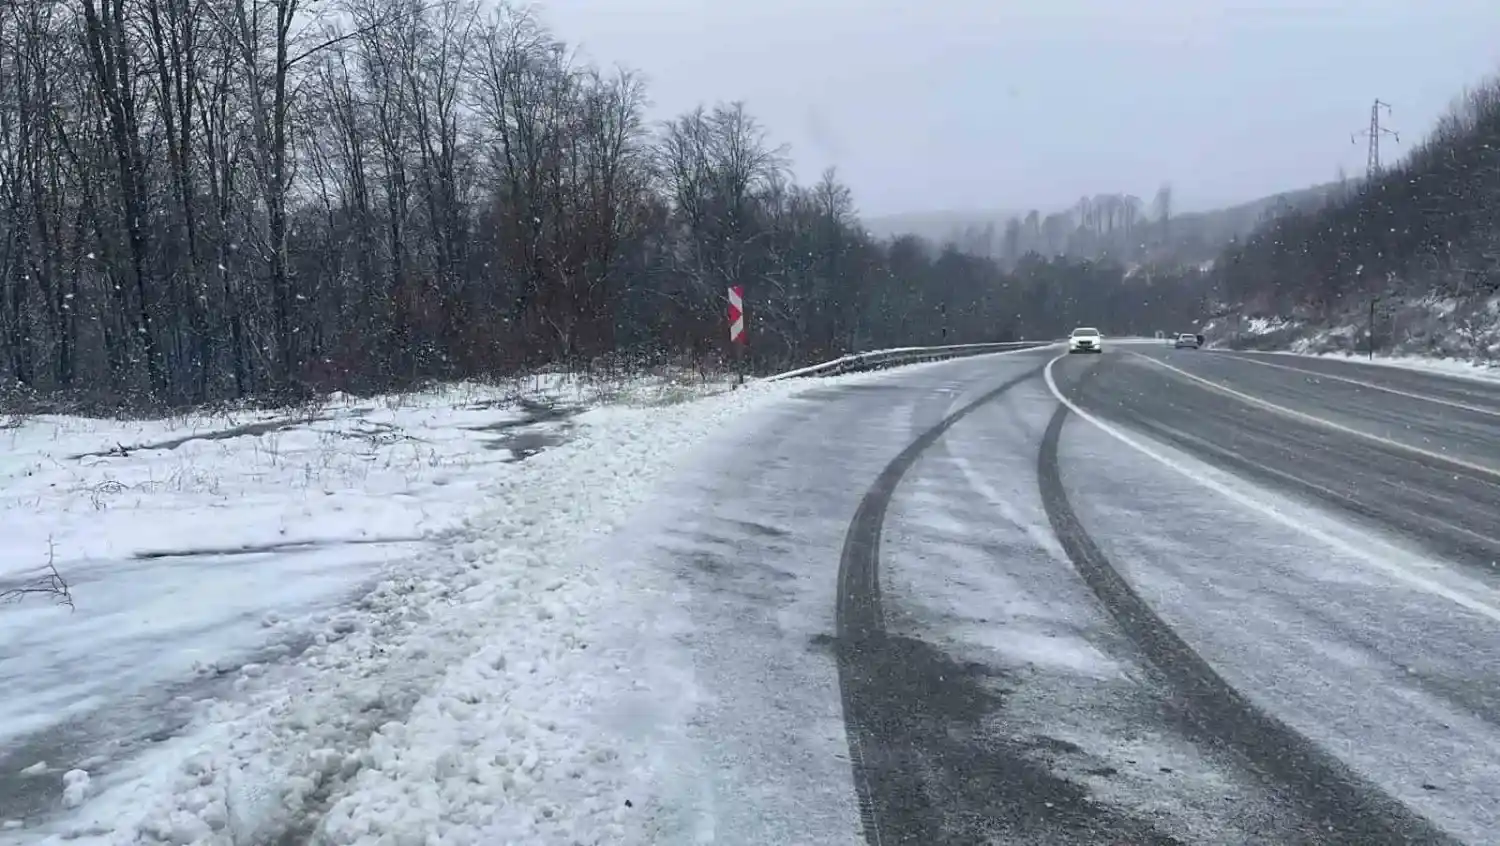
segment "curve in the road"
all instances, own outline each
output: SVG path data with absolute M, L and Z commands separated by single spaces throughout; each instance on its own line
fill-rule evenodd
M 1290 470 L 1290 465 L 1273 466 L 1263 454 L 1257 461 L 1209 436 L 1197 437 L 1180 427 L 1140 413 L 1130 401 L 1108 402 L 1110 422 L 1103 421 L 1065 396 L 1049 376 L 1051 392 L 1069 411 L 1124 444 L 1236 504 L 1363 562 L 1367 566 L 1418 590 L 1436 596 L 1490 620 L 1500 622 L 1500 606 L 1396 560 L 1369 555 L 1338 536 L 1291 515 L 1216 479 L 1220 467 L 1237 477 L 1336 506 L 1353 516 L 1388 528 L 1395 527 L 1412 535 L 1423 545 L 1440 554 L 1486 565 L 1494 559 L 1493 542 L 1460 525 L 1443 525 L 1441 532 L 1422 529 L 1420 511 L 1403 504 L 1385 508 Z M 1369 445 L 1370 453 L 1340 453 L 1335 461 L 1378 467 L 1408 466 L 1430 478 L 1465 484 L 1468 473 L 1444 464 L 1429 465 L 1426 458 L 1361 437 L 1351 441 Z M 1120 422 L 1189 455 L 1209 460 L 1211 466 L 1190 470 L 1113 425 Z M 1307 427 L 1290 439 L 1309 440 L 1319 428 L 1288 418 L 1293 424 Z M 1332 445 L 1320 442 L 1311 457 L 1318 457 Z M 1409 487 L 1398 478 L 1397 489 L 1406 493 Z M 1195 407 L 1192 416 L 1203 417 L 1203 410 Z M 1229 444 L 1234 436 L 1220 435 Z M 1474 494 L 1466 493 L 1459 498 L 1467 500 Z
M 958 421 L 991 400 L 1040 373 L 1038 367 L 1004 383 L 939 421 L 904 449 L 885 468 L 863 496 L 846 535 L 840 561 L 836 603 L 839 679 L 855 786 L 867 841 L 874 846 L 886 846 L 885 828 L 896 829 L 890 842 L 902 842 L 897 831 L 908 826 L 891 819 L 879 781 L 893 769 L 870 759 L 881 743 L 871 732 L 878 730 L 866 691 L 870 684 L 868 669 L 879 661 L 871 654 L 882 649 L 885 630 L 878 571 L 880 538 L 888 505 L 900 481 L 920 456 Z
M 1287 417 L 1377 444 L 1388 449 L 1402 451 L 1436 463 L 1445 464 L 1458 470 L 1477 474 L 1493 479 L 1500 478 L 1500 470 L 1431 451 L 1359 430 L 1348 426 L 1256 397 L 1150 357 L 1130 353 L 1138 358 L 1164 370 L 1250 405 Z
M 839 567 L 836 614 L 838 671 L 845 726 L 865 837 L 870 846 L 901 844 L 940 846 L 993 842 L 997 836 L 1017 835 L 1029 842 L 1108 844 L 1127 842 L 1144 846 L 1180 846 L 1180 842 L 1157 831 L 1151 825 L 1095 803 L 1082 788 L 1051 773 L 1045 766 L 1008 753 L 976 737 L 952 737 L 954 723 L 978 723 L 995 705 L 981 683 L 987 668 L 956 663 L 921 641 L 887 633 L 879 580 L 880 539 L 890 501 L 905 474 L 954 424 L 1015 387 L 1042 374 L 1039 365 L 981 395 L 926 430 L 888 464 L 862 498 L 846 535 Z
M 1483 415 L 1500 416 L 1500 409 L 1451 400 L 1426 394 L 1416 393 L 1369 381 L 1267 361 L 1257 357 L 1245 355 L 1236 355 L 1235 360 L 1315 378 L 1332 380 L 1402 397 L 1444 406 Z
M 1072 405 L 1059 391 L 1050 373 L 1055 359 L 1045 366 L 1048 383 L 1060 402 L 1045 432 L 1038 460 L 1038 475 L 1043 503 L 1055 534 L 1078 571 L 1116 622 L 1181 697 L 1186 714 L 1201 731 L 1245 757 L 1255 771 L 1287 789 L 1287 799 L 1304 808 L 1319 830 L 1308 833 L 1314 842 L 1361 844 L 1456 843 L 1431 823 L 1362 778 L 1291 727 L 1254 705 L 1233 687 L 1149 606 L 1090 538 L 1073 509 L 1062 482 L 1058 456 L 1059 439 Z M 1085 380 L 1096 372 L 1093 367 L 1082 376 Z

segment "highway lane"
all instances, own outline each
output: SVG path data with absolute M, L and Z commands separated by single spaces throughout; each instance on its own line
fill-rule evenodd
M 917 729 L 934 701 L 925 682 L 941 677 L 950 665 L 938 651 L 910 642 L 848 643 L 837 638 L 837 574 L 849 524 L 868 488 L 890 462 L 961 403 L 1018 377 L 1034 381 L 1049 353 L 990 356 L 985 363 L 952 361 L 828 379 L 771 411 L 749 437 L 720 444 L 722 455 L 706 454 L 656 507 L 660 525 L 641 525 L 617 546 L 622 566 L 656 566 L 686 619 L 663 622 L 675 643 L 690 647 L 691 665 L 677 669 L 685 678 L 687 720 L 661 729 L 667 737 L 653 783 L 664 796 L 646 803 L 651 843 L 850 844 L 865 842 L 867 828 L 883 823 L 887 844 L 965 842 L 900 838 L 901 832 L 927 832 L 956 796 L 934 786 L 963 776 L 962 764 L 939 750 L 939 737 Z M 878 729 L 856 768 L 847 725 L 852 720 Z M 904 767 L 913 757 L 936 763 L 928 769 Z M 647 647 L 641 660 L 661 660 Z
M 1175 630 L 1222 618 L 1223 605 L 1210 595 L 1183 608 L 1133 591 L 1090 534 L 1155 539 L 1183 527 L 1133 491 L 1110 485 L 1070 486 L 1091 476 L 1090 464 L 1061 456 L 1062 416 L 1040 369 L 1017 377 L 1013 367 L 1025 354 L 1000 367 L 985 358 L 947 365 L 944 374 L 961 394 L 874 478 L 850 521 L 839 572 L 838 643 L 845 718 L 868 843 L 1445 843 L 1453 839 L 1384 782 L 1352 767 L 1323 741 L 1342 717 L 1315 673 L 1292 674 L 1290 689 L 1324 708 L 1288 721 L 1282 701 L 1247 695 L 1236 683 L 1244 674 L 1217 675 L 1212 661 L 1247 658 L 1260 677 L 1285 665 L 1241 643 L 1227 656 L 1216 642 L 1179 637 Z M 1116 496 L 1136 512 L 1128 519 L 1098 524 L 1099 506 Z M 1279 543 L 1266 554 L 1327 558 L 1318 543 Z M 1112 443 L 1111 458 L 1137 468 L 1152 461 Z M 1177 475 L 1158 483 L 1170 491 L 1196 490 L 1195 480 Z M 1106 357 L 1070 360 L 1071 375 L 1112 362 Z M 1388 714 L 1376 714 L 1362 728 L 1387 731 Z M 1257 523 L 1247 537 L 1276 537 Z M 1238 502 L 1212 504 L 1233 515 Z M 1152 603 L 1172 608 L 1170 621 Z
M 1394 394 L 1219 354 L 1140 347 L 1110 359 L 1079 396 L 1084 406 L 1241 475 L 1297 498 L 1333 508 L 1375 531 L 1392 532 L 1436 556 L 1468 565 L 1470 574 L 1494 585 L 1500 553 L 1500 413 L 1482 414 L 1432 402 L 1415 393 Z
M 1360 789 L 1400 803 L 1460 840 L 1483 843 L 1500 823 L 1490 806 L 1500 778 L 1495 762 L 1500 745 L 1500 603 L 1493 572 L 1500 480 L 1492 471 L 1500 419 L 1434 401 L 1454 396 L 1404 374 L 1398 393 L 1327 378 L 1335 368 L 1309 377 L 1295 358 L 1279 369 L 1227 355 L 1172 351 L 1153 345 L 1117 350 L 1103 361 L 1063 361 L 1055 368 L 1063 393 L 1084 409 L 1169 461 L 1140 461 L 1141 453 L 1071 415 L 1059 461 L 1075 473 L 1069 488 L 1083 527 L 1158 617 L 1260 711 L 1344 766 Z M 1346 368 L 1350 379 L 1369 380 L 1371 368 Z M 1488 385 L 1472 392 L 1482 403 Z
M 630 566 L 655 562 L 688 619 L 662 623 L 692 649 L 688 689 L 698 690 L 684 729 L 665 729 L 661 801 L 649 803 L 654 843 L 692 842 L 710 829 L 717 843 L 920 844 L 1030 843 L 1137 844 L 1317 842 L 1318 823 L 1285 788 L 1251 772 L 1233 751 L 1200 741 L 1173 706 L 1174 691 L 1098 604 L 1050 532 L 1037 481 L 1037 447 L 1056 407 L 1041 374 L 1055 349 L 940 363 L 828 381 L 790 401 L 735 450 L 732 463 L 706 460 L 661 507 L 667 530 L 643 529 L 644 545 L 620 547 Z
M 905 684 L 914 694 L 889 710 L 925 715 L 929 730 L 891 738 L 924 751 L 906 772 L 932 775 L 910 780 L 934 798 L 929 817 L 900 816 L 895 825 L 902 843 L 1224 843 L 1305 842 L 1317 827 L 1280 786 L 1257 778 L 1233 752 L 1195 736 L 1174 704 L 1175 691 L 1094 597 L 1052 532 L 1038 482 L 1037 451 L 1057 404 L 1041 379 L 1033 379 L 985 404 L 950 429 L 910 470 L 889 504 L 880 563 L 888 629 L 915 660 L 900 675 L 929 682 Z
M 1403 379 L 1374 388 L 1368 367 L 1337 374 L 1149 345 L 1115 344 L 1104 356 L 1058 357 L 1056 348 L 944 362 L 828 381 L 792 400 L 726 463 L 707 463 L 664 509 L 670 527 L 629 558 L 662 563 L 687 618 L 672 627 L 695 656 L 687 672 L 703 695 L 678 741 L 676 795 L 652 814 L 659 842 L 685 842 L 710 827 L 717 842 L 921 844 L 1365 844 L 1489 842 L 1500 816 L 1500 586 L 1494 573 L 1499 495 L 1486 440 L 1500 424 L 1500 392 Z
M 1457 400 L 1441 378 L 1430 389 L 1414 382 L 1409 375 L 1394 383 L 1378 371 L 1391 369 L 1331 362 L 1347 371 L 1341 374 L 1327 373 L 1328 364 L 1315 365 L 1319 370 L 1307 369 L 1300 359 L 1283 356 L 1228 355 L 1215 352 L 1175 351 L 1147 346 L 1154 360 L 1165 366 L 1188 367 L 1184 372 L 1285 410 L 1315 417 L 1325 430 L 1331 422 L 1374 438 L 1390 440 L 1413 451 L 1433 453 L 1449 460 L 1500 473 L 1492 438 L 1500 421 L 1500 399 L 1485 391 L 1488 386 L 1478 383 L 1473 395 Z
M 1342 380 L 1362 382 L 1388 390 L 1403 391 L 1448 402 L 1477 406 L 1500 412 L 1500 379 L 1465 378 L 1454 375 L 1366 362 L 1358 357 L 1327 357 L 1295 356 L 1286 354 L 1212 350 L 1211 354 L 1222 359 L 1234 358 L 1289 368 Z

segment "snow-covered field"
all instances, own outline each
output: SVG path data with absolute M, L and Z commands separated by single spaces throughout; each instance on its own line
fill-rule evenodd
M 72 608 L 36 594 L 0 606 L 0 839 L 21 844 L 253 844 L 317 840 L 332 844 L 641 843 L 637 806 L 649 792 L 650 748 L 624 725 L 644 694 L 642 670 L 629 659 L 630 633 L 646 631 L 669 596 L 653 593 L 646 574 L 608 565 L 607 532 L 627 521 L 658 485 L 713 437 L 754 423 L 755 412 L 808 387 L 806 382 L 753 383 L 731 392 L 722 383 L 658 380 L 608 392 L 554 378 L 515 390 L 467 386 L 369 401 L 337 400 L 294 417 L 262 413 L 130 423 L 55 417 L 12 420 L 0 433 L 0 591 L 27 588 L 56 574 L 67 583 Z

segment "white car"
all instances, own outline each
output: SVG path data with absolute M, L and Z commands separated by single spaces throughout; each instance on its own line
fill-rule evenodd
M 1074 328 L 1068 339 L 1068 353 L 1102 353 L 1102 336 L 1098 329 L 1089 327 Z

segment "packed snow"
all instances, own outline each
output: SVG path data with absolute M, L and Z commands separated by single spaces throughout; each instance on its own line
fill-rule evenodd
M 331 844 L 631 843 L 646 840 L 640 823 L 653 751 L 617 720 L 644 683 L 621 633 L 646 630 L 671 597 L 651 590 L 636 569 L 610 566 L 606 540 L 698 446 L 809 383 L 753 382 L 731 392 L 724 383 L 674 379 L 634 383 L 603 398 L 596 388 L 559 378 L 504 389 L 464 386 L 369 401 L 340 398 L 298 414 L 245 413 L 159 422 L 117 422 L 53 416 L 14 420 L 0 432 L 0 591 L 65 581 L 72 607 L 38 593 L 0 605 L 0 826 L 8 843 L 237 844 L 317 840 Z

